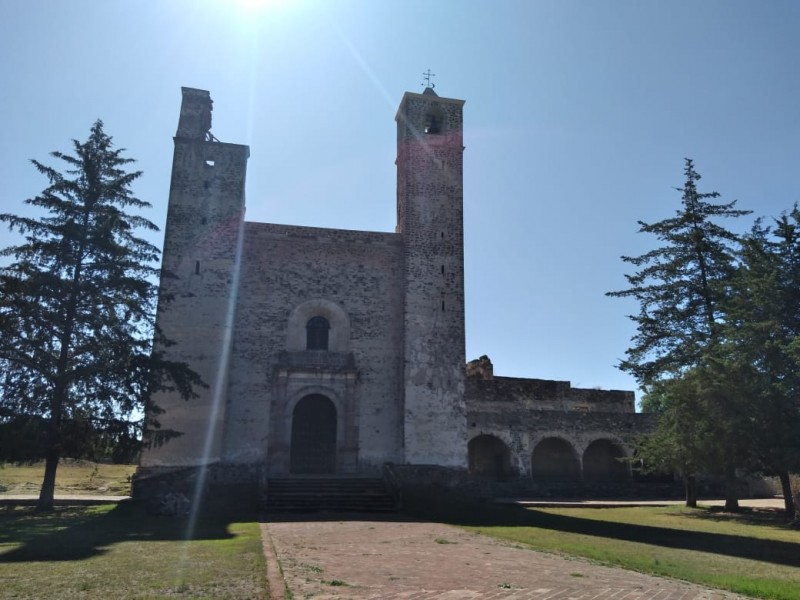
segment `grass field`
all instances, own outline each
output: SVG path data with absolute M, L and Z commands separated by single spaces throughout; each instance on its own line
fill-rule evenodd
M 259 524 L 253 515 L 230 519 L 202 515 L 197 521 L 191 541 L 185 541 L 188 519 L 147 516 L 140 506 L 128 502 L 90 507 L 58 507 L 53 513 L 37 514 L 31 507 L 0 510 L 0 598 L 48 599 L 53 598 L 116 599 L 162 598 L 175 596 L 189 598 L 267 600 L 268 596 L 265 563 L 261 545 Z
M 787 521 L 781 509 L 744 509 L 739 513 L 727 513 L 719 508 L 704 507 L 689 509 L 682 506 L 593 508 L 582 507 L 536 508 L 468 501 L 456 496 L 438 497 L 422 496 L 406 496 L 406 509 L 417 518 L 451 524 L 507 541 L 519 547 L 571 557 L 582 557 L 601 564 L 683 580 L 748 596 L 776 600 L 800 600 L 800 525 Z
M 0 598 L 156 598 L 175 595 L 187 598 L 268 598 L 264 561 L 257 518 L 251 510 L 215 508 L 200 516 L 191 541 L 186 541 L 187 519 L 150 517 L 135 503 L 89 507 L 59 507 L 52 513 L 38 514 L 29 508 L 0 508 Z M 450 502 L 422 502 L 413 513 L 423 518 L 455 524 L 530 549 L 589 559 L 600 563 L 685 580 L 754 597 L 778 600 L 800 600 L 800 528 L 786 521 L 779 510 L 755 509 L 733 514 L 710 508 L 688 509 L 681 507 L 559 508 L 524 509 L 520 507 Z M 69 462 L 59 468 L 58 494 L 125 494 L 133 467 Z M 42 466 L 16 467 L 0 467 L 0 493 L 37 493 Z
M 733 514 L 710 508 L 688 509 L 681 507 L 632 507 L 603 509 L 571 508 L 522 509 L 493 507 L 481 514 L 455 520 L 471 530 L 513 542 L 528 548 L 566 555 L 584 557 L 603 564 L 685 580 L 754 597 L 782 600 L 800 600 L 800 530 L 785 522 L 780 512 L 766 509 Z
M 31 507 L 0 506 L 0 598 L 50 599 L 55 598 L 113 599 L 179 597 L 189 598 L 266 600 L 269 596 L 258 520 L 254 511 L 232 504 L 203 511 L 197 519 L 191 539 L 187 540 L 188 518 L 166 518 L 147 515 L 139 504 L 125 502 L 89 507 L 59 506 L 51 513 L 39 514 Z M 66 459 L 57 470 L 56 495 L 128 496 L 135 465 L 110 465 Z M 0 465 L 0 494 L 38 494 L 45 466 L 41 463 L 29 465 Z
M 136 465 L 124 465 L 104 464 L 72 459 L 63 459 L 58 468 L 56 480 L 56 495 L 130 495 L 130 480 L 136 469 Z M 0 464 L 0 494 L 29 494 L 38 495 L 44 473 L 44 462 L 28 464 Z

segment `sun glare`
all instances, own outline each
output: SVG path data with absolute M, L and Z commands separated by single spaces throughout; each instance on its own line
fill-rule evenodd
M 204 4 L 211 14 L 233 26 L 243 33 L 254 34 L 259 31 L 266 25 L 275 25 L 278 19 L 282 19 L 288 16 L 301 5 L 301 0 L 203 0 Z
M 228 0 L 228 3 L 248 15 L 252 15 L 290 4 L 293 0 Z

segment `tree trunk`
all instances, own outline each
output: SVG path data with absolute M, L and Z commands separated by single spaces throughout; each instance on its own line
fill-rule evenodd
M 45 452 L 45 471 L 38 501 L 36 507 L 37 511 L 48 511 L 53 510 L 56 473 L 62 450 L 62 433 L 61 426 L 62 422 L 63 396 L 63 386 L 57 385 L 51 404 L 51 413 L 48 425 Z
M 780 480 L 784 499 L 785 510 L 787 518 L 792 519 L 795 517 L 796 509 L 792 491 L 790 477 L 788 471 L 780 471 L 778 475 Z
M 685 491 L 685 506 L 691 508 L 697 508 L 697 493 L 696 478 L 693 473 L 684 475 Z
M 80 250 L 73 272 L 71 284 L 67 290 L 67 297 L 65 301 L 65 314 L 63 320 L 63 329 L 59 337 L 60 347 L 58 360 L 56 365 L 54 387 L 51 400 L 45 453 L 46 459 L 44 477 L 37 506 L 37 511 L 48 511 L 53 509 L 56 471 L 62 450 L 62 418 L 68 398 L 69 384 L 67 374 L 79 294 L 82 271 L 82 257 L 86 242 L 85 228 L 80 243 Z M 87 206 L 84 216 L 84 222 L 89 218 Z
M 738 501 L 738 494 L 736 474 L 736 466 L 732 463 L 727 463 L 725 466 L 725 491 L 726 495 L 725 500 L 725 510 L 728 512 L 738 512 L 740 509 Z
M 48 447 L 46 453 L 45 470 L 44 477 L 36 507 L 36 511 L 49 511 L 53 509 L 54 505 L 54 496 L 56 473 L 60 457 L 60 441 L 51 432 L 48 436 Z

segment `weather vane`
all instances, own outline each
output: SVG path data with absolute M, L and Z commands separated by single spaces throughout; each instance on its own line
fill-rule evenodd
M 428 87 L 432 89 L 435 88 L 435 83 L 431 83 L 431 77 L 435 77 L 436 75 L 432 73 L 431 73 L 430 69 L 427 69 L 427 71 L 422 73 L 426 83 L 420 84 L 427 87 Z

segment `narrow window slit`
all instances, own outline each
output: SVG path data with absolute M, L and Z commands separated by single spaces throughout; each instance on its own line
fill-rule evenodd
M 196 261 L 195 268 L 195 274 L 200 274 L 200 261 Z

